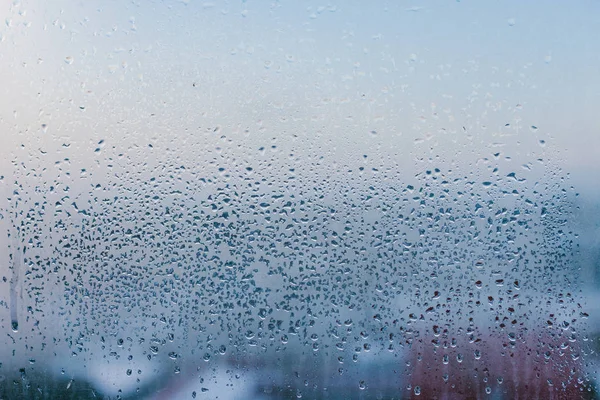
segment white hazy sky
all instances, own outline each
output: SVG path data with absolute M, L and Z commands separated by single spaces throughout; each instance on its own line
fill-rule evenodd
M 596 157 L 600 147 L 599 123 L 595 111 L 600 105 L 600 86 L 597 72 L 600 65 L 600 3 L 593 1 L 565 2 L 385 1 L 370 2 L 262 1 L 189 1 L 179 2 L 6 1 L 1 3 L 0 52 L 0 121 L 3 159 L 37 158 L 39 147 L 47 154 L 41 163 L 51 164 L 65 156 L 60 147 L 67 140 L 71 145 L 71 160 L 104 138 L 121 147 L 152 138 L 176 146 L 190 128 L 221 126 L 225 135 L 248 144 L 268 143 L 273 137 L 286 144 L 294 134 L 304 138 L 298 150 L 321 149 L 335 161 L 368 151 L 410 168 L 418 158 L 438 156 L 467 164 L 492 153 L 497 146 L 512 157 L 548 159 L 572 173 L 581 186 L 600 171 Z M 541 139 L 548 145 L 542 149 L 537 145 Z M 181 147 L 182 154 L 195 152 Z M 91 160 L 82 156 L 82 165 Z

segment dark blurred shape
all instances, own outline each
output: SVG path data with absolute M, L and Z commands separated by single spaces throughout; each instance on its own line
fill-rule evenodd
M 503 399 L 596 399 L 592 386 L 584 371 L 584 364 L 581 360 L 578 343 L 565 335 L 526 332 L 519 335 L 493 335 L 478 338 L 466 336 L 448 337 L 424 337 L 414 342 L 412 346 L 410 365 L 406 369 L 411 389 L 412 398 L 437 399 L 478 399 L 482 398 Z
M 102 399 L 106 398 L 87 381 L 71 379 L 66 376 L 59 378 L 43 369 L 43 368 L 22 368 L 17 371 L 12 372 L 7 375 L 0 376 L 0 399 L 20 399 L 24 400 L 35 399 L 44 399 L 52 400 L 56 399 L 65 400 L 75 400 Z

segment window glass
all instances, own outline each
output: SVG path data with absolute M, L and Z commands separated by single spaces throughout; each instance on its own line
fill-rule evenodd
M 0 2 L 0 133 L 0 397 L 10 399 L 288 399 L 511 398 L 594 399 L 597 395 L 600 306 L 599 128 L 600 2 L 347 1 L 14 1 Z

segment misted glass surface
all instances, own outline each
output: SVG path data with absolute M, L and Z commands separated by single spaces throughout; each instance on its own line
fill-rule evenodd
M 556 2 L 238 0 L 234 1 L 14 1 L 0 1 L 0 398 L 7 399 L 598 399 L 600 332 L 600 122 L 600 4 L 596 1 Z

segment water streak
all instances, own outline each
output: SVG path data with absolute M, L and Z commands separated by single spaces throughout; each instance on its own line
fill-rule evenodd
M 11 259 L 12 263 L 12 276 L 10 282 L 10 308 L 11 328 L 14 332 L 18 332 L 18 298 L 19 278 L 21 266 L 21 254 L 19 248 L 13 240 Z

